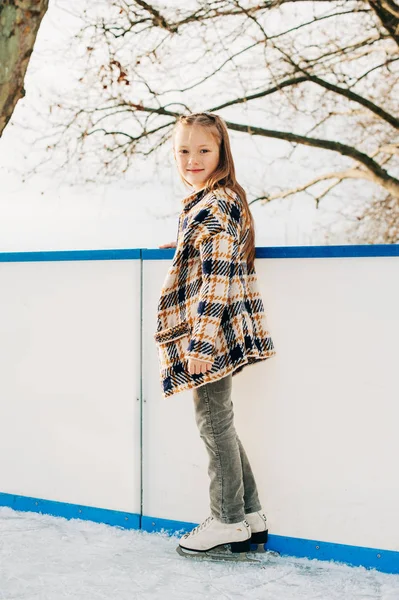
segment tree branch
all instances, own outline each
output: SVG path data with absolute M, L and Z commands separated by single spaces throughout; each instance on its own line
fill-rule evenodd
M 365 179 L 371 181 L 375 178 L 368 172 L 354 168 L 341 171 L 325 174 L 313 179 L 307 183 L 285 191 L 257 198 L 250 203 L 252 203 L 257 201 L 266 200 L 270 202 L 277 199 L 284 199 L 290 196 L 304 191 L 323 181 L 334 179 L 339 180 L 327 188 L 319 198 L 320 199 L 325 196 L 327 192 L 345 179 Z
M 280 83 L 278 85 L 261 92 L 236 99 L 219 105 L 213 108 L 214 111 L 238 104 L 247 102 L 256 99 L 270 95 L 277 92 L 286 87 L 294 86 L 307 81 L 311 81 L 322 87 L 345 97 L 364 106 L 397 129 L 399 129 L 399 120 L 389 113 L 374 103 L 351 91 L 325 81 L 318 77 L 309 74 L 303 69 L 299 67 L 297 68 L 305 73 L 303 76 L 294 77 Z
M 369 0 L 369 4 L 379 18 L 381 22 L 392 38 L 397 44 L 399 47 L 399 7 L 391 0 Z
M 338 142 L 308 137 L 285 132 L 269 130 L 261 128 L 234 123 L 226 121 L 227 128 L 237 131 L 246 132 L 253 135 L 259 135 L 277 139 L 282 139 L 291 142 L 309 146 L 321 148 L 336 152 L 349 157 L 365 166 L 369 172 L 375 175 L 373 179 L 395 196 L 399 196 L 399 181 L 393 177 L 375 161 L 366 154 L 350 146 Z

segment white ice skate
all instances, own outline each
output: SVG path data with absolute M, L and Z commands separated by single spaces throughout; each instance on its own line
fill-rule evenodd
M 251 528 L 246 520 L 231 524 L 221 523 L 211 516 L 209 516 L 203 522 L 181 538 L 177 551 L 180 555 L 184 556 L 200 558 L 210 558 L 218 560 L 248 560 L 247 554 L 250 550 Z
M 262 510 L 252 513 L 247 513 L 243 522 L 231 525 L 221 523 L 210 517 L 181 538 L 180 543 L 176 550 L 182 556 L 197 559 L 206 560 L 246 562 L 266 566 L 262 556 L 269 561 L 271 557 L 279 557 L 279 552 L 266 549 L 264 545 L 267 541 L 268 537 L 267 519 Z M 248 529 L 252 532 L 249 540 L 241 540 L 241 532 L 232 533 L 234 529 Z

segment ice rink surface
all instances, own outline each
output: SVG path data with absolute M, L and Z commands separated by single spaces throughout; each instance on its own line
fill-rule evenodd
M 0 506 L 0 600 L 59 600 L 63 599 L 86 600 L 205 600 L 209 599 L 222 600 L 316 600 L 399 600 L 399 576 L 334 563 L 285 557 L 268 557 L 264 565 L 199 562 L 180 557 L 175 550 L 179 538 L 160 534 L 118 528 L 82 520 L 70 520 L 32 513 L 17 512 Z

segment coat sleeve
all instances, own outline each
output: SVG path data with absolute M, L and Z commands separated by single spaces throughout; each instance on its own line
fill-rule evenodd
M 234 265 L 238 259 L 239 248 L 238 239 L 238 228 L 236 223 L 231 221 L 230 215 L 226 216 L 225 212 L 220 212 L 217 206 L 210 212 L 202 222 L 193 245 L 200 251 L 202 279 L 196 317 L 194 322 L 189 344 L 185 354 L 187 359 L 191 358 L 213 363 L 215 351 L 215 344 L 224 311 L 228 303 L 228 297 L 234 271 Z

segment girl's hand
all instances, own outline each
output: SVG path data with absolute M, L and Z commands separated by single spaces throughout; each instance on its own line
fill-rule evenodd
M 188 359 L 188 370 L 190 374 L 197 374 L 204 373 L 211 369 L 212 367 L 212 363 L 206 362 L 201 360 L 191 359 L 192 358 Z
M 159 248 L 176 248 L 176 241 L 175 241 L 173 242 L 172 242 L 165 244 L 159 246 Z

